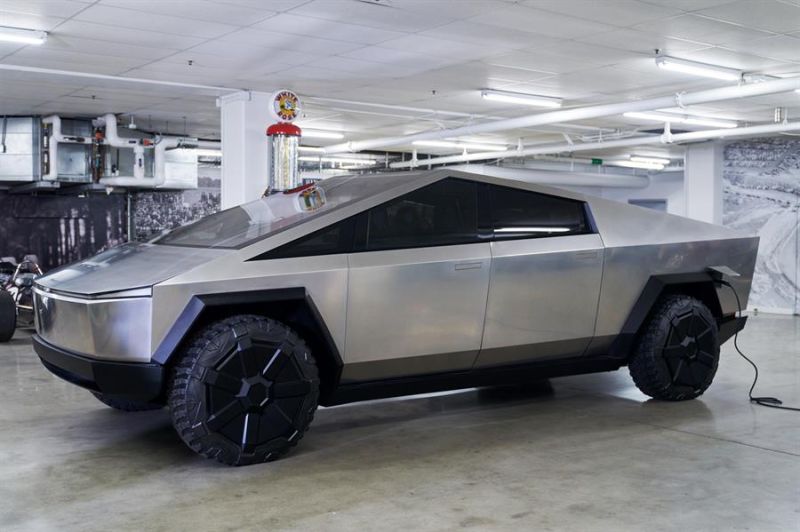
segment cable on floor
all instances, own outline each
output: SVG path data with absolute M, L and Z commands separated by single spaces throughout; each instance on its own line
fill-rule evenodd
M 784 406 L 782 401 L 775 397 L 764 396 L 758 397 L 753 397 L 753 392 L 759 377 L 759 371 L 757 365 L 748 357 L 741 350 L 738 345 L 738 330 L 734 336 L 734 347 L 738 354 L 752 366 L 754 370 L 754 379 L 748 393 L 750 402 L 763 406 L 773 408 L 794 411 L 800 411 L 800 408 L 796 407 Z M 742 315 L 742 309 L 739 296 L 735 288 L 728 282 L 724 280 L 718 280 L 719 283 L 728 287 L 732 290 L 737 303 L 738 313 L 740 318 Z

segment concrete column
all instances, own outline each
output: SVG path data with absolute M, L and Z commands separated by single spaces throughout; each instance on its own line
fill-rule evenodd
M 217 102 L 221 115 L 221 143 L 223 152 L 221 178 L 221 207 L 224 209 L 257 199 L 262 196 L 268 186 L 268 140 L 266 134 L 266 128 L 275 121 L 270 115 L 270 94 L 250 91 L 243 91 L 220 97 Z
M 684 168 L 684 191 L 686 216 L 701 221 L 717 224 L 722 224 L 723 193 L 723 143 L 718 141 L 689 144 L 686 150 Z

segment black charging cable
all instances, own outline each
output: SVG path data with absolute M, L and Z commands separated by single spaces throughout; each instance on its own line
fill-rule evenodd
M 734 346 L 737 353 L 753 367 L 755 374 L 752 384 L 748 393 L 750 402 L 767 407 L 795 411 L 800 411 L 800 408 L 795 407 L 783 406 L 783 402 L 779 399 L 774 397 L 753 397 L 753 391 L 759 378 L 759 371 L 757 365 L 741 351 L 738 345 L 738 330 L 734 336 Z M 742 317 L 742 309 L 740 299 L 736 290 L 730 283 L 724 280 L 718 280 L 717 282 L 730 288 L 734 294 L 737 304 L 739 317 Z

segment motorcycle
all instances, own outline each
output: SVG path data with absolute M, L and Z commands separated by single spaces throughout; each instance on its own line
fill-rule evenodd
M 6 261 L 0 262 L 0 342 L 6 342 L 10 340 L 17 327 L 34 327 L 33 290 L 33 286 L 35 279 L 44 273 L 35 260 L 27 256 L 24 260 L 14 267 L 12 262 Z M 9 273 L 12 267 L 14 273 Z

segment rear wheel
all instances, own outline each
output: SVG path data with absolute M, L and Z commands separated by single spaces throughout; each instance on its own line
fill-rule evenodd
M 717 323 L 711 311 L 699 300 L 685 295 L 672 295 L 664 298 L 658 303 L 635 346 L 629 365 L 629 370 L 636 385 L 642 392 L 654 398 L 674 401 L 692 399 L 702 394 L 710 385 L 717 370 L 719 357 L 719 344 Z
M 0 342 L 6 342 L 10 341 L 14 334 L 16 326 L 16 304 L 11 294 L 3 290 L 0 290 Z
M 99 401 L 112 408 L 123 411 L 131 412 L 155 410 L 163 408 L 163 405 L 138 401 L 130 400 L 113 396 L 106 395 L 96 392 L 91 392 Z
M 168 396 L 168 402 L 175 428 L 185 443 L 197 453 L 230 465 L 243 465 L 273 460 L 284 454 L 300 440 L 311 422 L 318 404 L 319 381 L 316 363 L 304 341 L 293 330 L 279 322 L 256 315 L 237 315 L 214 323 L 204 328 L 183 353 L 175 368 Z

